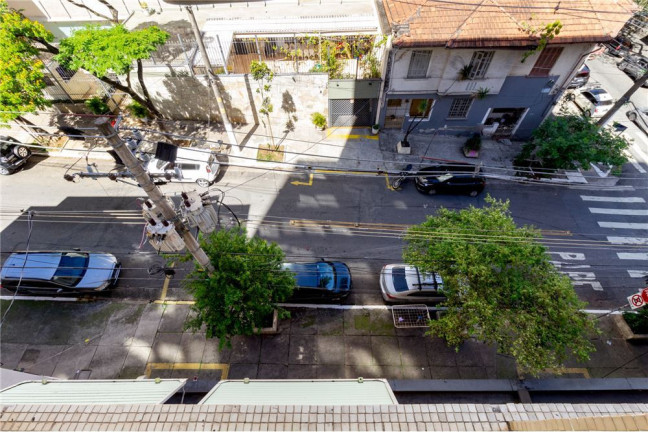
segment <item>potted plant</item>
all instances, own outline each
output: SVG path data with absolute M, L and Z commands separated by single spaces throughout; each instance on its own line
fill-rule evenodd
M 371 129 L 373 134 L 375 135 L 379 133 L 380 125 L 378 124 L 374 124 Z
M 465 157 L 472 158 L 477 158 L 479 155 L 479 151 L 481 148 L 481 137 L 479 133 L 474 133 L 471 137 L 467 139 L 463 146 L 463 152 Z
M 132 103 L 127 106 L 127 108 L 131 115 L 144 121 L 148 121 L 149 119 L 149 110 L 134 100 Z
M 464 66 L 459 70 L 459 76 L 460 80 L 466 80 L 470 79 L 470 75 L 472 70 L 472 66 L 473 65 L 469 64 Z
M 311 114 L 311 118 L 312 122 L 318 129 L 323 130 L 325 129 L 327 125 L 327 121 L 326 117 L 322 114 L 318 112 L 316 112 Z
M 474 96 L 475 98 L 480 100 L 486 98 L 490 91 L 490 89 L 486 87 L 480 87 L 474 94 Z

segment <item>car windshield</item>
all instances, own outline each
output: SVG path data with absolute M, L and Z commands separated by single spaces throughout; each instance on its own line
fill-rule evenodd
M 408 290 L 408 287 L 405 275 L 405 267 L 396 267 L 392 269 L 392 277 L 394 288 L 396 292 L 403 292 Z
M 318 286 L 322 288 L 330 289 L 334 288 L 335 281 L 335 277 L 334 270 L 333 266 L 328 263 L 324 262 L 318 262 L 317 265 L 318 274 L 319 278 L 318 282 Z
M 87 269 L 89 258 L 88 254 L 78 253 L 63 253 L 58 268 L 54 274 L 52 281 L 62 285 L 71 286 L 75 286 L 81 280 Z

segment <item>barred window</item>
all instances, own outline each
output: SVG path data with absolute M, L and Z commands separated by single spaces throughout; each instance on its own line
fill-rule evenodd
M 473 99 L 469 97 L 465 97 L 461 98 L 454 98 L 451 106 L 449 111 L 448 118 L 466 118 L 469 110 L 472 103 Z
M 475 51 L 470 62 L 471 68 L 468 79 L 477 79 L 484 78 L 488 68 L 494 55 L 494 51 Z
M 412 51 L 408 71 L 407 78 L 425 78 L 427 75 L 427 71 L 431 57 L 432 51 Z

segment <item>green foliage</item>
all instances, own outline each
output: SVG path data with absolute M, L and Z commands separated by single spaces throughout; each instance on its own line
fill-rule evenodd
M 482 141 L 479 133 L 475 133 L 469 138 L 468 138 L 464 144 L 464 149 L 468 150 L 479 151 L 481 148 Z
M 639 334 L 648 334 L 648 306 L 645 306 L 636 313 L 624 312 L 623 317 L 628 325 L 634 333 Z
M 237 335 L 251 335 L 261 330 L 267 318 L 275 309 L 279 309 L 281 316 L 287 316 L 287 312 L 275 305 L 284 301 L 290 296 L 295 285 L 295 279 L 291 273 L 283 271 L 281 265 L 285 255 L 276 243 L 269 243 L 259 237 L 247 238 L 245 229 L 236 229 L 214 231 L 205 239 L 201 239 L 201 245 L 211 262 L 215 270 L 207 275 L 196 262 L 194 270 L 183 279 L 183 284 L 194 297 L 195 303 L 191 309 L 193 313 L 185 325 L 187 329 L 198 331 L 204 327 L 208 338 L 219 337 L 219 348 L 230 344 L 230 337 Z M 187 255 L 183 260 L 190 261 L 192 256 Z
M 585 306 L 579 300 L 567 276 L 560 274 L 551 263 L 545 247 L 539 241 L 541 234 L 532 227 L 517 227 L 509 212 L 509 203 L 496 200 L 488 196 L 484 208 L 471 207 L 457 211 L 441 208 L 438 213 L 421 224 L 410 228 L 406 236 L 405 261 L 425 271 L 437 271 L 443 277 L 447 311 L 439 320 L 431 321 L 428 334 L 441 337 L 449 344 L 456 347 L 471 337 L 495 345 L 500 353 L 513 356 L 521 370 L 535 375 L 544 369 L 558 367 L 572 355 L 585 362 L 593 350 L 588 335 L 595 330 L 594 324 L 581 309 Z
M 469 65 L 464 65 L 459 71 L 459 79 L 461 80 L 465 80 L 469 79 L 471 71 L 472 71 L 472 64 L 467 64 Z
M 381 74 L 380 63 L 378 59 L 372 51 L 363 58 L 361 62 L 364 70 L 364 74 L 363 78 L 366 79 L 380 78 Z
M 46 86 L 44 79 L 44 65 L 38 57 L 39 50 L 33 45 L 34 38 L 49 42 L 53 41 L 53 35 L 40 24 L 29 20 L 17 11 L 8 7 L 6 1 L 0 0 L 0 122 L 6 122 L 16 119 L 24 112 L 34 112 L 51 104 L 43 95 L 43 90 Z
M 150 115 L 149 111 L 145 107 L 138 103 L 138 102 L 135 101 L 133 102 L 127 106 L 128 111 L 135 117 L 141 119 L 149 117 Z
M 489 93 L 490 93 L 490 89 L 486 87 L 481 87 L 475 92 L 474 97 L 477 99 L 481 99 L 479 100 L 486 98 Z
M 326 128 L 327 124 L 327 120 L 325 116 L 318 112 L 316 112 L 311 114 L 311 119 L 313 124 L 317 127 L 322 129 Z
M 89 25 L 83 29 L 75 31 L 72 36 L 61 41 L 59 53 L 56 57 L 61 64 L 70 69 L 77 69 L 82 68 L 98 77 L 105 77 L 110 71 L 119 74 L 126 74 L 130 72 L 134 61 L 149 58 L 151 54 L 166 42 L 170 35 L 164 31 L 155 26 L 148 27 L 142 30 L 129 31 L 121 25 L 108 28 L 101 28 L 95 25 Z
M 265 62 L 251 61 L 250 69 L 253 79 L 257 81 L 259 85 L 257 91 L 262 97 L 262 103 L 259 112 L 269 117 L 269 114 L 273 112 L 273 105 L 268 94 L 271 89 L 271 83 L 274 77 L 274 74 Z
M 628 161 L 623 151 L 629 147 L 629 143 L 622 137 L 614 134 L 610 128 L 598 130 L 598 126 L 585 117 L 574 115 L 564 115 L 548 119 L 534 131 L 531 141 L 524 145 L 521 152 L 515 159 L 515 166 L 526 166 L 537 161 L 543 168 L 558 169 L 575 169 L 578 165 L 585 167 L 591 162 L 596 162 L 612 165 L 621 165 Z
M 524 53 L 521 62 L 524 63 L 527 58 L 535 53 L 543 50 L 549 41 L 559 34 L 562 28 L 562 23 L 558 20 L 543 26 L 535 27 L 531 26 L 531 24 L 524 22 L 521 24 L 522 30 L 530 35 L 539 37 L 538 46 L 529 50 Z M 533 19 L 532 15 L 531 19 Z
M 109 113 L 110 109 L 106 102 L 102 98 L 95 96 L 90 99 L 86 99 L 84 103 L 88 109 L 94 114 L 100 115 Z

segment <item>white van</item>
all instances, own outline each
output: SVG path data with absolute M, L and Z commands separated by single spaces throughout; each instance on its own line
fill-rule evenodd
M 219 171 L 219 163 L 214 155 L 210 150 L 193 148 L 187 148 L 179 147 L 177 151 L 175 163 L 170 162 L 154 158 L 145 163 L 145 170 L 153 177 L 164 177 L 168 179 L 171 177 L 170 181 L 187 182 L 195 182 L 202 187 L 209 187 L 215 180 Z

